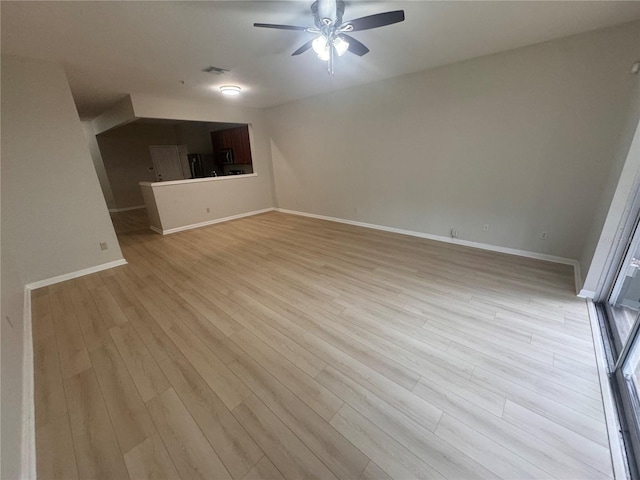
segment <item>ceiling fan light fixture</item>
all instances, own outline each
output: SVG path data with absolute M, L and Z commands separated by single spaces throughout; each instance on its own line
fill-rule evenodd
M 340 56 L 344 55 L 347 51 L 349 47 L 349 44 L 350 43 L 338 36 L 334 39 L 333 44 L 334 47 L 338 56 Z
M 219 87 L 222 94 L 228 96 L 236 96 L 240 94 L 241 92 L 241 87 L 233 85 L 224 85 Z
M 326 50 L 319 54 L 318 53 L 318 58 L 322 61 L 328 61 L 330 58 L 329 48 L 326 49 Z
M 327 41 L 328 41 L 327 37 L 323 35 L 321 35 L 312 41 L 312 47 L 315 53 L 319 56 L 324 54 L 328 49 Z
M 343 22 L 343 16 L 345 9 L 345 0 L 316 0 L 310 5 L 315 25 L 307 27 L 293 25 L 258 23 L 254 23 L 255 27 L 297 31 L 302 31 L 316 35 L 314 39 L 307 41 L 290 55 L 296 57 L 311 49 L 315 52 L 319 59 L 327 62 L 327 71 L 330 75 L 334 75 L 335 56 L 342 56 L 347 52 L 361 57 L 369 52 L 368 48 L 358 40 L 346 34 L 346 32 L 353 32 L 373 29 L 405 21 L 404 10 L 390 11 L 361 17 Z

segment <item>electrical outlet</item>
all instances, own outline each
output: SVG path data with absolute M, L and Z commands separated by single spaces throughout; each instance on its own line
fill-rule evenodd
M 100 246 L 101 250 L 103 250 L 104 251 L 108 249 L 108 246 L 106 242 L 100 242 Z
M 210 213 L 210 209 L 208 206 L 206 209 L 206 213 Z
M 484 232 L 489 231 L 489 226 L 490 228 L 489 224 L 484 224 L 483 229 Z
M 548 232 L 541 232 L 540 237 L 540 239 L 547 240 L 548 238 Z
M 451 229 L 451 232 L 450 233 L 452 238 L 457 238 L 458 236 L 458 231 L 455 229 Z

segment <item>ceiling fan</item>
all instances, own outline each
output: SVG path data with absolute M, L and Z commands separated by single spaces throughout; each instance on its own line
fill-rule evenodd
M 348 51 L 361 57 L 370 51 L 367 47 L 347 33 L 376 28 L 404 21 L 404 11 L 400 10 L 385 12 L 342 22 L 345 8 L 345 2 L 341 0 L 315 0 L 311 6 L 311 10 L 314 20 L 314 27 L 309 27 L 274 24 L 254 23 L 255 27 L 289 30 L 303 31 L 317 35 L 315 39 L 309 41 L 293 52 L 291 56 L 297 56 L 312 48 L 321 60 L 328 62 L 328 73 L 332 75 L 334 71 L 334 55 L 342 56 Z

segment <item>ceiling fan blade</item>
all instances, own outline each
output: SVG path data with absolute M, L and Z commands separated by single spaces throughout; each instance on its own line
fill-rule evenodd
M 303 31 L 307 30 L 308 27 L 297 26 L 287 25 L 272 24 L 258 23 L 254 23 L 254 27 L 266 28 L 277 29 L 288 30 Z
M 358 31 L 376 28 L 404 21 L 405 18 L 403 10 L 397 10 L 363 17 L 345 22 L 339 27 L 341 28 L 347 25 L 351 25 L 352 27 L 349 31 Z
M 310 40 L 299 48 L 294 52 L 293 51 L 292 56 L 296 56 L 301 54 L 305 52 L 311 48 L 314 40 Z
M 344 38 L 349 44 L 348 51 L 356 55 L 361 56 L 367 54 L 370 50 L 363 44 L 351 36 L 344 34 L 339 35 Z

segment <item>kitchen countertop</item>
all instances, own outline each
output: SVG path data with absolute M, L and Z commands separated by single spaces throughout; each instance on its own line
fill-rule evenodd
M 258 177 L 256 172 L 248 174 L 240 174 L 228 175 L 213 177 L 208 177 L 192 179 L 187 179 L 170 181 L 154 182 L 143 181 L 139 182 L 139 186 L 148 186 L 155 187 L 194 183 L 229 180 L 234 179 L 246 179 L 252 177 Z

